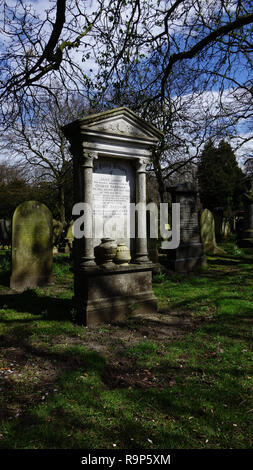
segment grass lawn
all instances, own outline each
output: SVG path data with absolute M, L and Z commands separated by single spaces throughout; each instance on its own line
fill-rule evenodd
M 153 287 L 159 303 L 159 312 L 154 316 L 130 318 L 125 323 L 87 328 L 73 324 L 74 312 L 71 301 L 73 290 L 73 277 L 67 255 L 57 255 L 54 265 L 54 283 L 44 289 L 30 289 L 21 294 L 9 290 L 9 261 L 3 251 L 0 255 L 0 449 L 149 449 L 239 449 L 252 448 L 253 400 L 252 360 L 253 306 L 253 255 L 237 249 L 231 240 L 222 247 L 228 252 L 225 257 L 208 257 L 208 267 L 188 276 L 176 274 L 155 276 Z

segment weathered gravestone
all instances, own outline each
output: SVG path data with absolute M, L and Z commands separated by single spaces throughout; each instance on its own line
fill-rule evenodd
M 52 241 L 52 216 L 50 210 L 42 203 L 35 201 L 26 201 L 18 206 L 14 212 L 12 224 L 12 271 L 10 283 L 10 287 L 17 290 L 23 290 L 27 288 L 33 288 L 39 286 L 43 286 L 49 283 L 52 279 L 52 264 L 53 260 Z
M 60 242 L 62 233 L 63 231 L 63 223 L 54 219 L 53 220 L 53 232 L 52 236 L 53 248 L 53 254 L 58 254 L 58 246 Z
M 172 198 L 172 203 L 180 203 L 180 245 L 175 249 L 170 249 L 166 250 L 167 256 L 167 268 L 177 272 L 190 272 L 206 263 L 202 244 L 200 238 L 199 216 L 197 188 L 193 183 L 187 182 L 183 182 L 167 188 L 170 193 Z
M 63 230 L 63 223 L 57 220 L 53 219 L 53 246 L 57 246 L 60 241 Z
M 201 231 L 201 238 L 203 245 L 205 254 L 206 253 L 219 255 L 225 254 L 224 250 L 221 249 L 217 246 L 215 234 L 215 221 L 213 215 L 211 211 L 207 209 L 204 209 L 201 215 L 200 221 Z
M 213 209 L 213 214 L 215 225 L 215 237 L 217 242 L 221 241 L 224 238 L 228 237 L 231 233 L 233 230 L 234 221 L 234 217 L 229 217 L 224 214 L 224 211 L 222 207 L 217 207 Z
M 83 118 L 62 128 L 70 143 L 74 164 L 74 194 L 75 203 L 84 202 L 89 209 L 85 211 L 83 222 L 86 233 L 84 237 L 79 239 L 76 236 L 76 221 L 74 225 L 73 261 L 74 259 L 75 290 L 74 297 L 79 319 L 87 325 L 103 322 L 123 319 L 128 315 L 139 312 L 154 312 L 157 308 L 157 302 L 152 290 L 152 264 L 148 257 L 146 227 L 146 166 L 151 160 L 152 148 L 162 136 L 161 132 L 140 118 L 127 108 L 119 108 Z M 140 203 L 137 221 L 136 234 L 132 237 L 132 230 L 135 217 L 131 218 L 130 203 Z M 125 263 L 116 262 L 118 248 L 123 249 L 123 243 L 132 255 L 130 264 L 127 253 Z

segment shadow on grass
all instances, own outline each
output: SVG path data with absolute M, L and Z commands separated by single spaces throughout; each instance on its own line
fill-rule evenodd
M 159 371 L 166 379 L 169 374 L 175 385 L 159 388 L 159 383 L 151 387 L 141 388 L 127 380 L 127 372 L 131 373 L 131 363 L 125 371 L 115 363 L 112 375 L 104 376 L 106 359 L 97 352 L 85 350 L 80 339 L 78 344 L 72 342 L 71 335 L 58 339 L 61 347 L 61 341 L 68 341 L 67 349 L 56 351 L 41 347 L 29 343 L 33 328 L 27 328 L 26 320 L 20 320 L 24 325 L 14 325 L 9 336 L 1 336 L 5 359 L 14 349 L 22 351 L 24 361 L 30 358 L 29 366 L 41 360 L 41 369 L 50 362 L 52 370 L 37 383 L 30 381 L 30 388 L 18 388 L 18 384 L 11 376 L 7 376 L 4 391 L 9 390 L 8 402 L 3 401 L 2 410 L 14 418 L 13 403 L 28 405 L 20 416 L 7 423 L 0 441 L 0 448 L 83 448 L 111 448 L 114 442 L 118 448 L 199 448 L 209 446 L 213 448 L 236 448 L 249 446 L 250 436 L 244 431 L 249 429 L 251 423 L 250 402 L 248 385 L 244 385 L 249 374 L 248 363 L 242 364 L 242 344 L 250 339 L 250 303 L 243 299 L 243 292 L 238 291 L 239 298 L 233 298 L 233 287 L 227 292 L 227 280 L 216 286 L 209 292 L 202 278 L 193 277 L 189 282 L 192 287 L 204 287 L 202 293 L 193 298 L 184 291 L 178 301 L 173 302 L 173 308 L 185 306 L 188 311 L 199 309 L 203 300 L 224 312 L 235 311 L 234 315 L 228 313 L 215 315 L 214 320 L 202 326 L 200 335 L 177 343 L 177 361 L 169 359 L 151 369 L 159 378 Z M 59 320 L 68 319 L 72 308 L 71 300 L 40 296 L 32 290 L 19 294 L 0 295 L 0 307 L 38 315 L 47 313 L 47 320 Z M 42 402 L 43 388 L 50 385 L 48 397 Z M 210 265 L 226 264 L 226 260 L 209 260 Z M 230 343 L 229 338 L 239 340 L 237 350 L 232 350 L 237 343 Z M 224 354 L 216 350 L 221 341 Z M 184 278 L 177 276 L 179 287 Z M 59 263 L 67 264 L 64 255 Z M 177 366 L 185 356 L 182 368 Z M 123 382 L 119 387 L 119 378 L 122 374 Z M 116 360 L 123 360 L 121 352 Z M 194 363 L 186 363 L 192 356 Z M 60 393 L 52 392 L 56 386 Z M 137 366 L 133 359 L 132 370 Z M 174 286 L 169 285 L 167 294 Z M 217 273 L 212 273 L 214 282 Z M 3 391 L 0 399 L 5 400 Z M 40 322 L 36 320 L 35 330 Z M 231 350 L 227 357 L 227 347 Z M 160 355 L 155 362 L 160 363 Z M 233 353 L 234 362 L 230 361 Z M 232 272 L 233 279 L 237 273 Z M 112 369 L 108 363 L 108 371 Z
M 71 320 L 71 310 L 73 306 L 72 300 L 68 299 L 64 299 L 54 298 L 47 296 L 40 296 L 32 290 L 27 290 L 22 293 L 12 294 L 5 294 L 0 296 L 0 308 L 5 309 L 11 309 L 15 310 L 19 312 L 25 312 L 37 315 L 42 315 L 48 320 Z
M 244 427 L 250 424 L 250 415 L 245 414 L 245 403 L 249 398 L 249 393 L 237 379 L 239 373 L 241 377 L 249 373 L 247 369 L 238 371 L 226 364 L 226 381 L 223 381 L 223 374 L 216 376 L 217 369 L 213 368 L 214 358 L 202 368 L 188 367 L 178 371 L 172 371 L 169 361 L 164 370 L 164 374 L 172 373 L 176 380 L 174 386 L 161 389 L 157 386 L 150 388 L 129 387 L 127 381 L 122 387 L 104 387 L 103 375 L 105 367 L 105 360 L 99 353 L 86 351 L 72 354 L 70 349 L 67 356 L 63 353 L 48 353 L 48 359 L 57 361 L 57 376 L 52 384 L 53 389 L 56 384 L 60 391 L 56 396 L 52 392 L 44 403 L 41 398 L 34 400 L 32 408 L 26 410 L 24 414 L 15 420 L 0 443 L 1 448 L 111 448 L 113 443 L 117 443 L 118 448 L 150 448 L 150 439 L 156 448 L 205 447 L 206 438 L 211 439 L 210 445 L 217 447 L 235 447 L 237 442 L 243 447 L 247 444 L 247 435 L 244 442 L 237 441 L 232 424 L 243 416 Z M 33 348 L 27 343 L 27 339 L 18 345 L 27 353 L 33 353 L 33 356 L 42 357 L 44 352 L 38 348 Z M 13 401 L 19 402 L 22 398 L 16 389 L 12 389 Z M 152 425 L 158 418 L 161 422 L 158 427 Z M 229 399 L 229 414 L 222 404 L 227 404 Z M 40 383 L 33 391 L 34 393 L 44 385 Z M 80 373 L 80 368 L 87 373 L 86 377 Z M 214 409 L 214 414 L 210 413 L 209 405 Z M 223 431 L 222 435 L 217 430 L 220 426 Z M 122 370 L 115 370 L 115 374 L 120 374 Z M 216 368 L 219 363 L 217 359 Z
M 218 259 L 210 259 L 208 260 L 208 264 L 211 266 L 217 265 L 228 266 L 237 266 L 242 263 L 245 264 L 252 264 L 253 262 L 253 258 L 246 258 L 240 257 L 242 258 L 230 259 L 224 259 L 226 258 Z
M 137 383 L 128 382 L 127 372 L 131 373 L 131 363 L 128 370 L 123 370 L 117 360 L 113 370 L 101 354 L 86 349 L 82 346 L 69 343 L 67 349 L 55 351 L 28 343 L 31 332 L 24 325 L 21 338 L 14 329 L 16 336 L 1 336 L 5 356 L 16 348 L 22 349 L 24 360 L 30 357 L 32 363 L 38 364 L 37 360 L 41 361 L 41 369 L 45 369 L 43 359 L 50 363 L 56 374 L 52 377 L 51 371 L 36 384 L 32 381 L 29 391 L 20 389 L 11 377 L 6 379 L 9 394 L 3 418 L 13 417 L 12 407 L 14 402 L 24 406 L 24 412 L 3 429 L 3 436 L 0 442 L 0 448 L 112 448 L 112 443 L 117 443 L 117 448 L 151 448 L 150 439 L 155 448 L 189 448 L 205 447 L 206 439 L 210 440 L 210 446 L 223 448 L 249 445 L 246 433 L 237 438 L 232 423 L 237 423 L 237 428 L 250 426 L 250 413 L 248 413 L 249 391 L 243 384 L 243 378 L 249 374 L 248 363 L 241 369 L 217 351 L 216 344 L 225 333 L 231 333 L 229 326 L 235 327 L 245 321 L 245 328 L 248 323 L 248 318 L 223 315 L 211 324 L 203 326 L 202 331 L 211 343 L 207 350 L 203 338 L 197 342 L 193 339 L 177 344 L 180 348 L 178 357 L 186 355 L 186 362 L 182 368 L 169 358 L 164 362 L 155 366 L 151 371 L 158 377 L 162 373 L 164 378 L 170 376 L 175 385 L 159 386 L 159 382 L 148 388 L 144 381 L 141 389 Z M 27 303 L 39 300 L 34 292 L 26 292 Z M 199 356 L 199 366 L 187 362 L 187 358 Z M 45 392 L 44 386 L 49 391 L 46 400 L 41 399 Z M 111 373 L 105 377 L 106 366 Z M 132 371 L 137 367 L 132 361 Z M 122 375 L 123 383 L 117 381 Z M 52 393 L 56 386 L 59 392 Z M 230 330 L 225 331 L 225 325 Z M 159 425 L 154 425 L 159 419 Z

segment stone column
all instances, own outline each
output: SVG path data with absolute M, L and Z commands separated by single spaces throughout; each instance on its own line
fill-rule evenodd
M 135 262 L 139 264 L 144 263 L 151 263 L 148 257 L 147 242 L 147 232 L 146 209 L 146 165 L 150 161 L 144 158 L 139 158 L 137 162 L 136 175 L 136 204 L 138 209 L 137 212 L 136 241 L 136 245 Z
M 85 233 L 83 248 L 83 253 L 81 257 L 80 266 L 82 268 L 91 267 L 96 265 L 95 260 L 93 242 L 93 162 L 94 158 L 97 158 L 97 153 L 93 152 L 85 152 L 82 161 L 81 165 L 83 169 L 83 202 L 86 204 L 85 208 L 84 227 L 84 235 Z

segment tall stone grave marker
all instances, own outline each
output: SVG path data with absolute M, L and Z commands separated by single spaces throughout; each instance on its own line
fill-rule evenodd
M 211 211 L 207 209 L 204 209 L 201 215 L 200 221 L 201 229 L 201 238 L 203 245 L 205 254 L 206 253 L 219 255 L 225 254 L 224 250 L 221 249 L 217 246 L 215 234 L 215 221 L 213 215 Z
M 187 272 L 192 271 L 198 267 L 202 266 L 205 262 L 205 258 L 202 244 L 200 238 L 200 232 L 198 210 L 197 188 L 193 183 L 187 182 L 183 182 L 167 188 L 170 193 L 172 198 L 172 203 L 180 203 L 180 243 L 177 249 L 166 250 L 167 256 L 167 267 L 172 270 L 178 272 Z
M 75 203 L 84 203 L 91 209 L 85 212 L 83 224 L 86 236 L 77 239 L 74 227 L 73 259 L 74 263 L 75 287 L 74 297 L 80 321 L 88 325 L 122 319 L 135 312 L 156 312 L 157 304 L 152 289 L 152 264 L 148 257 L 146 229 L 146 166 L 150 161 L 152 148 L 162 136 L 161 132 L 140 118 L 128 108 L 119 108 L 82 118 L 62 128 L 66 137 L 70 141 L 74 164 L 74 177 Z M 130 264 L 115 262 L 119 245 L 122 254 L 122 242 L 131 255 Z M 137 221 L 137 236 L 132 237 L 135 218 L 131 216 L 130 203 L 140 203 Z
M 12 270 L 10 283 L 10 287 L 17 290 L 23 290 L 27 288 L 33 288 L 39 286 L 43 286 L 49 283 L 52 278 L 52 264 L 53 260 L 52 237 L 53 220 L 50 210 L 42 203 L 35 201 L 26 201 L 18 206 L 14 212 L 12 224 Z

